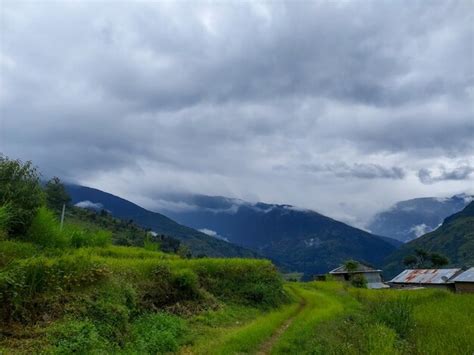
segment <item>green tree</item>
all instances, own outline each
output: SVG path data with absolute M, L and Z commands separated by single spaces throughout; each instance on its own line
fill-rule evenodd
M 60 211 L 62 208 L 63 204 L 68 205 L 71 203 L 71 199 L 60 179 L 58 177 L 54 177 L 46 183 L 45 187 L 46 199 L 48 207 L 53 210 Z
M 353 260 L 349 260 L 344 263 L 345 268 L 348 272 L 352 272 L 357 270 L 359 265 L 359 263 L 357 261 Z
M 403 264 L 408 267 L 413 267 L 417 266 L 418 262 L 418 258 L 414 255 L 409 255 L 405 257 L 403 261 Z
M 40 185 L 39 174 L 36 168 L 32 165 L 31 161 L 23 162 L 19 160 L 12 160 L 5 156 L 0 155 L 0 206 L 8 205 L 10 214 L 7 229 L 8 234 L 13 236 L 18 235 L 24 235 L 28 229 L 40 206 L 44 204 L 44 194 Z
M 449 259 L 445 256 L 441 254 L 437 253 L 432 253 L 430 256 L 430 260 L 433 267 L 438 268 L 449 264 Z

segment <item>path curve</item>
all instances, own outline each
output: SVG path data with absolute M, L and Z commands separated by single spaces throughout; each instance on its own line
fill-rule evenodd
M 266 340 L 260 347 L 256 354 L 259 355 L 265 355 L 270 353 L 274 345 L 278 340 L 285 332 L 293 322 L 297 316 L 301 313 L 307 304 L 306 300 L 302 295 L 297 295 L 300 297 L 299 306 L 295 313 L 289 318 L 273 333 L 271 337 Z

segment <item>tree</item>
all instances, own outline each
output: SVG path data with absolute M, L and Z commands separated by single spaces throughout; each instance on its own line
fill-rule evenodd
M 357 261 L 353 260 L 349 260 L 344 263 L 345 268 L 348 272 L 352 272 L 357 270 L 359 265 L 359 263 Z
M 417 266 L 418 262 L 418 258 L 414 255 L 409 255 L 405 257 L 403 261 L 403 264 L 408 267 L 413 267 Z
M 428 252 L 420 248 L 416 248 L 418 249 L 415 249 L 415 256 L 417 257 L 418 261 L 417 266 L 420 267 L 424 265 L 426 260 L 430 257 L 429 256 Z
M 40 206 L 44 204 L 44 194 L 41 187 L 38 173 L 36 167 L 33 166 L 31 161 L 23 162 L 19 160 L 12 160 L 5 156 L 0 155 L 0 206 L 4 206 L 8 205 L 10 216 L 7 228 L 7 233 L 13 236 L 18 235 L 24 235 L 29 227 Z
M 437 253 L 433 253 L 430 255 L 430 259 L 433 267 L 438 268 L 449 264 L 449 259 L 445 256 L 441 254 Z
M 68 205 L 71 203 L 71 199 L 60 179 L 58 177 L 54 177 L 46 183 L 45 187 L 46 199 L 48 207 L 53 210 L 60 211 L 63 205 Z

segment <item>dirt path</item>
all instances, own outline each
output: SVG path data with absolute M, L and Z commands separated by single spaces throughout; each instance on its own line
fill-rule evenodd
M 304 297 L 301 297 L 300 303 L 298 308 L 294 314 L 289 318 L 273 333 L 271 337 L 264 342 L 256 353 L 258 355 L 265 355 L 269 354 L 274 345 L 278 340 L 285 332 L 293 322 L 296 317 L 302 312 L 306 305 L 306 301 Z

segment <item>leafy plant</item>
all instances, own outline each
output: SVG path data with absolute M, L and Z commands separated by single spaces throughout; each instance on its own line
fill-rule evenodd
M 44 195 L 40 185 L 39 174 L 30 161 L 24 162 L 17 160 L 11 160 L 7 157 L 0 155 L 0 206 L 8 205 L 11 216 L 7 225 L 7 231 L 10 235 L 15 236 L 24 234 L 29 227 L 38 209 L 44 202 Z

